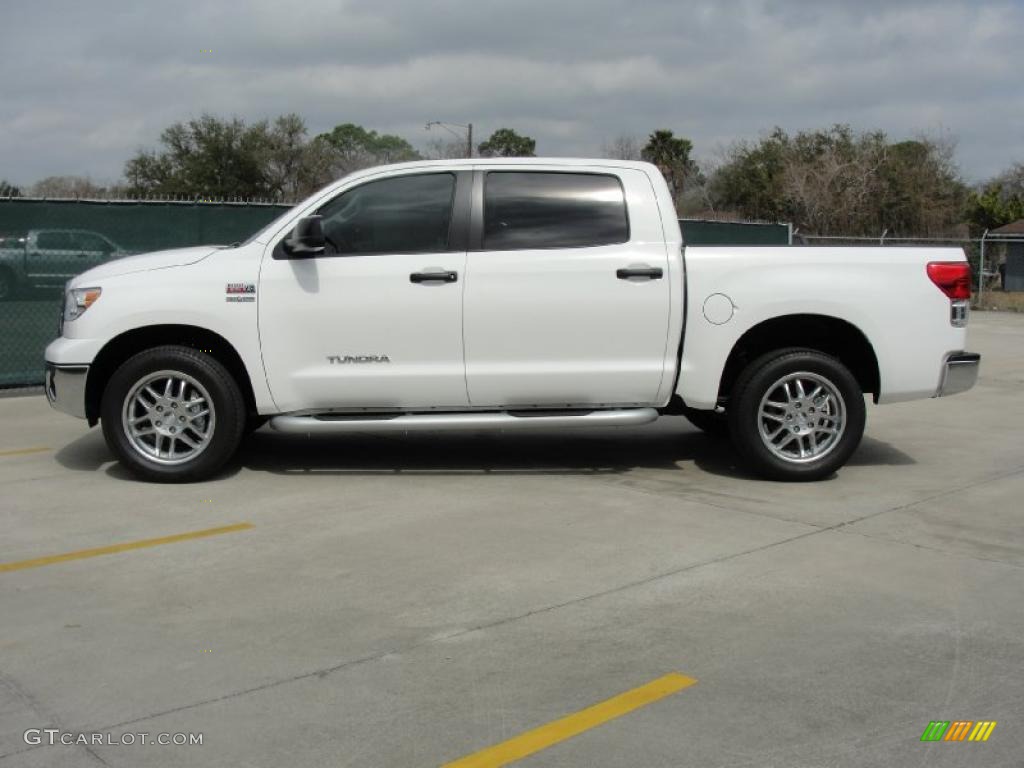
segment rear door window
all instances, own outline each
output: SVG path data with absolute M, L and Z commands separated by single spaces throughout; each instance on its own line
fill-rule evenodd
M 484 189 L 484 220 L 483 249 L 489 250 L 540 249 L 597 246 L 622 243 L 629 241 L 629 226 L 624 191 L 620 181 L 615 175 L 587 173 L 494 171 L 486 173 Z

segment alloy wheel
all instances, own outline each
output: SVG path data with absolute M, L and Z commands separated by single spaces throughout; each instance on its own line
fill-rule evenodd
M 834 450 L 842 438 L 846 425 L 846 404 L 837 386 L 820 374 L 809 372 L 796 372 L 784 376 L 768 387 L 760 402 L 757 419 L 760 437 L 766 448 L 775 456 L 787 462 L 805 463 L 817 460 Z
M 148 460 L 165 465 L 177 465 L 193 460 L 207 448 L 212 440 L 216 423 L 216 416 L 212 398 L 204 386 L 192 376 L 178 371 L 162 370 L 142 377 L 130 388 L 122 409 L 122 428 L 133 449 Z

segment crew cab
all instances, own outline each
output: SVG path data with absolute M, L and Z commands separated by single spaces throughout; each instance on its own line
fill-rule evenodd
M 77 229 L 33 229 L 24 234 L 0 237 L 0 301 L 13 298 L 19 289 L 60 288 L 72 277 L 104 262 L 126 255 L 126 251 L 104 235 L 93 231 Z
M 655 166 L 635 161 L 521 158 L 418 162 L 364 169 L 326 187 L 238 245 L 195 247 L 134 256 L 104 264 L 74 278 L 67 287 L 61 336 L 48 346 L 46 393 L 54 407 L 98 424 L 118 459 L 145 479 L 182 482 L 210 477 L 231 458 L 245 434 L 268 419 L 270 428 L 286 433 L 319 434 L 640 425 L 666 414 L 683 414 L 703 430 L 727 433 L 750 471 L 779 480 L 812 480 L 830 475 L 845 463 L 862 439 L 866 395 L 879 404 L 958 393 L 975 384 L 980 356 L 965 352 L 970 273 L 962 250 L 938 248 L 684 247 L 669 188 Z

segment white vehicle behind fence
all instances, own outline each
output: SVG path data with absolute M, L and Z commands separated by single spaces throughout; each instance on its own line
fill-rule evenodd
M 726 432 L 749 469 L 775 479 L 808 480 L 828 476 L 844 464 L 859 444 L 865 424 L 865 393 L 880 404 L 959 393 L 975 384 L 980 356 L 965 352 L 970 273 L 962 250 L 922 248 L 684 247 L 670 193 L 658 169 L 647 163 L 529 158 L 408 163 L 359 171 L 320 191 L 236 247 L 187 247 L 106 262 L 70 281 L 60 337 L 46 348 L 47 394 L 54 407 L 102 425 L 108 445 L 125 465 L 152 481 L 181 481 L 208 478 L 232 457 L 245 433 L 267 420 L 274 430 L 296 434 L 639 425 L 665 414 L 683 414 L 705 431 Z

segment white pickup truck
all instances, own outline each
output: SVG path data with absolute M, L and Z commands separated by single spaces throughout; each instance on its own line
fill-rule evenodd
M 952 394 L 974 385 L 980 356 L 965 352 L 970 270 L 960 249 L 761 247 L 684 247 L 670 192 L 657 168 L 642 162 L 533 158 L 406 163 L 359 171 L 325 188 L 237 246 L 186 248 L 123 258 L 87 271 L 68 283 L 60 337 L 46 348 L 46 394 L 54 407 L 101 425 L 110 448 L 125 465 L 151 481 L 184 481 L 208 478 L 231 458 L 245 434 L 268 420 L 272 429 L 297 434 L 470 429 L 524 429 L 645 424 L 664 414 L 684 414 L 701 429 L 726 432 L 750 470 L 774 479 L 811 480 L 836 472 L 859 445 L 865 422 L 865 393 L 878 404 Z

